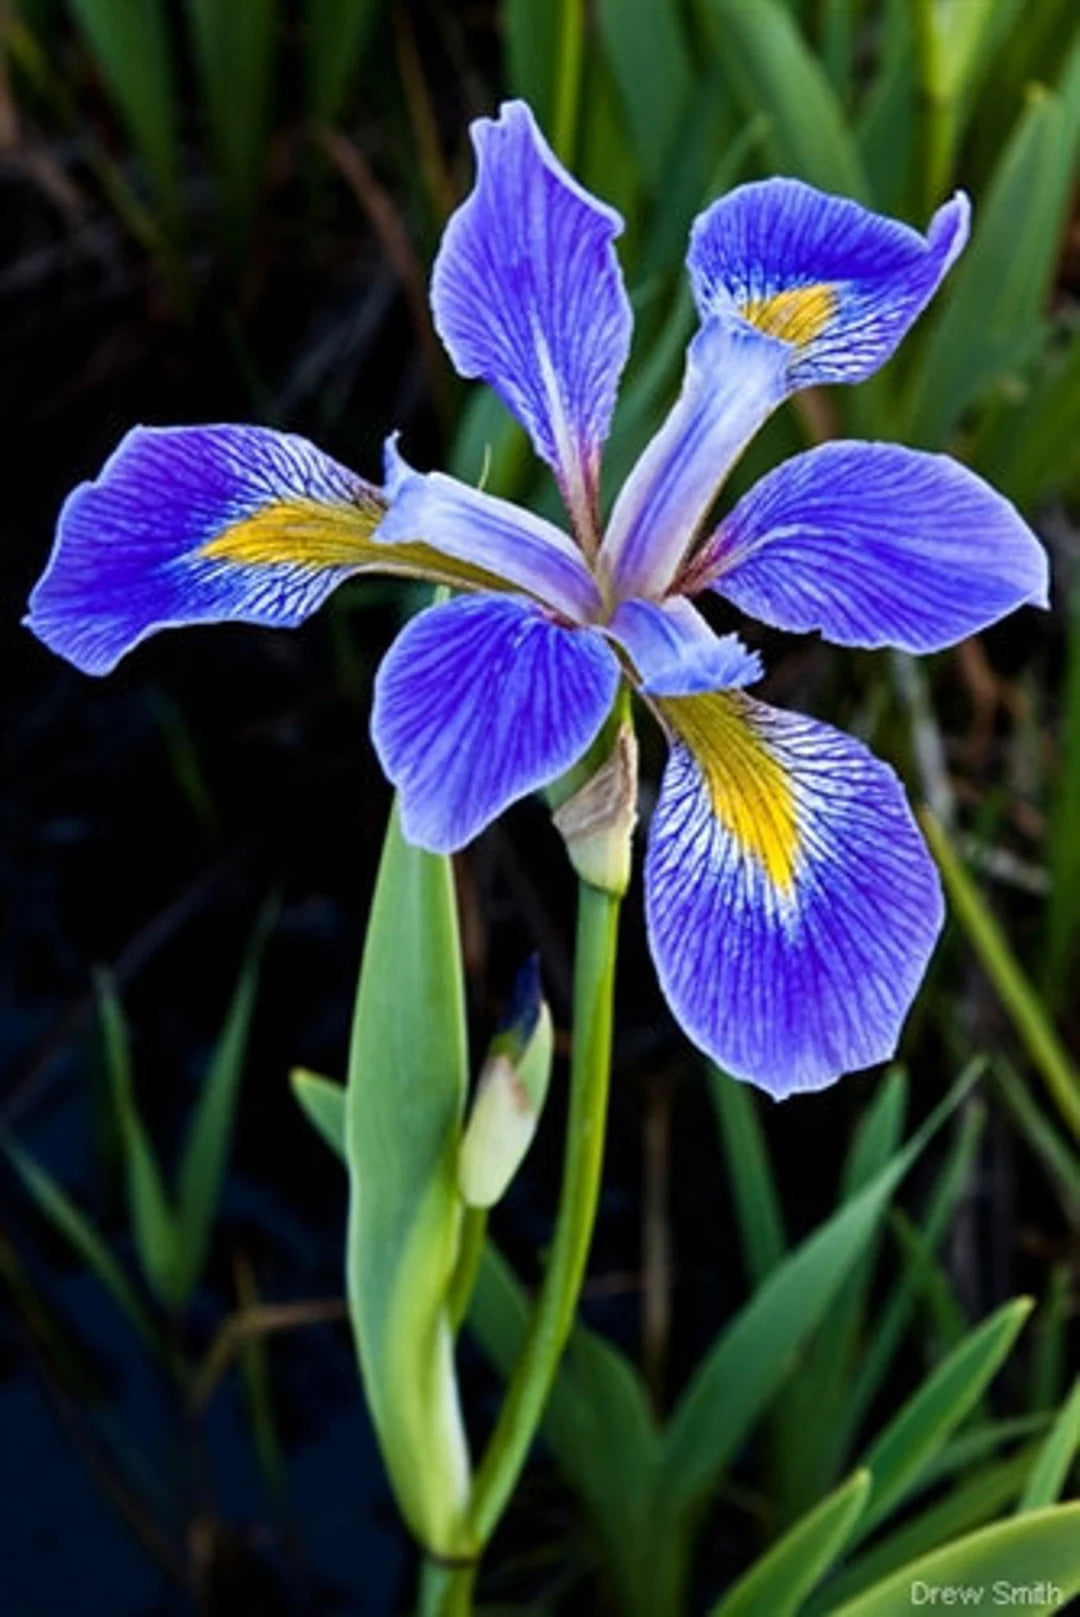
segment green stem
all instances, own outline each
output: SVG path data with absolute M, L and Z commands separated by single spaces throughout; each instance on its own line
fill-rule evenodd
M 475 1482 L 470 1512 L 471 1524 L 479 1543 L 487 1543 L 517 1482 L 539 1423 L 576 1312 L 596 1215 L 603 1155 L 612 1039 L 614 978 L 620 897 L 580 883 L 575 965 L 573 1043 L 564 1174 L 553 1244 L 522 1355 L 511 1377 L 497 1423 Z
M 582 882 L 579 886 L 569 1110 L 564 1171 L 554 1236 L 542 1285 L 533 1310 L 523 1350 L 511 1376 L 497 1423 L 474 1483 L 469 1515 L 470 1533 L 479 1545 L 486 1546 L 510 1499 L 535 1436 L 576 1313 L 597 1210 L 603 1155 L 613 1027 L 613 996 L 620 897 Z M 430 1565 L 425 1571 L 421 1593 L 421 1617 L 458 1617 L 469 1612 L 475 1568 L 449 1569 Z
M 471 1617 L 476 1568 L 471 1566 L 457 1568 L 426 1559 L 422 1566 L 418 1602 L 418 1617 Z
M 448 1309 L 453 1330 L 457 1331 L 465 1318 L 474 1288 L 487 1230 L 487 1209 L 467 1207 L 463 1213 L 458 1260 L 451 1280 L 448 1298 Z

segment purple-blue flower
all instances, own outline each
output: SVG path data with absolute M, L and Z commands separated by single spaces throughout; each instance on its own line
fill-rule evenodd
M 1026 601 L 1046 605 L 1046 554 L 1010 504 L 954 460 L 881 443 L 832 442 L 781 464 L 712 527 L 716 496 L 747 441 L 785 398 L 804 385 L 861 381 L 886 362 L 966 243 L 969 205 L 959 194 L 937 211 L 926 235 L 789 178 L 741 186 L 695 221 L 687 260 L 699 317 L 678 399 L 600 524 L 599 467 L 631 334 L 631 312 L 613 244 L 622 221 L 564 172 L 521 102 L 473 127 L 478 166 L 475 189 L 449 222 L 433 272 L 435 324 L 459 372 L 494 387 L 553 471 L 566 507 L 569 531 L 442 474 L 414 472 L 389 444 L 384 487 L 373 487 L 300 438 L 244 425 L 130 431 L 95 481 L 78 487 L 64 504 L 52 558 L 32 597 L 29 624 L 44 642 L 87 672 L 104 674 L 143 637 L 166 626 L 230 619 L 293 627 L 347 577 L 374 570 L 440 580 L 459 593 L 413 618 L 393 644 L 378 673 L 371 733 L 383 767 L 400 794 L 405 836 L 436 852 L 462 848 L 511 803 L 564 773 L 596 739 L 625 677 L 657 717 L 671 743 L 644 864 L 648 931 L 659 978 L 676 1017 L 693 1040 L 732 1073 L 782 1097 L 889 1058 L 943 921 L 939 882 L 894 772 L 850 736 L 746 695 L 763 670 L 734 635 L 717 637 L 690 598 L 713 591 L 764 622 L 848 645 L 932 652 L 979 630 Z

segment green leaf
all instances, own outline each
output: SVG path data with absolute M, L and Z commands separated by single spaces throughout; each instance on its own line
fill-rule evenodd
M 359 63 L 379 15 L 379 0 L 310 0 L 307 6 L 306 73 L 308 105 L 314 119 L 324 123 L 333 123 L 342 111 Z
M 70 0 L 72 11 L 126 123 L 134 143 L 149 170 L 164 212 L 174 226 L 180 213 L 179 154 L 176 127 L 175 91 L 165 6 L 158 0 Z
M 1055 1503 L 1063 1490 L 1080 1444 L 1080 1377 L 1074 1383 L 1071 1391 L 1041 1449 L 1019 1504 L 1020 1513 L 1038 1510 Z
M 750 1087 L 733 1079 L 710 1063 L 707 1067 L 710 1090 L 717 1115 L 736 1212 L 747 1276 L 752 1286 L 758 1286 L 781 1261 L 787 1246 L 779 1198 L 753 1093 Z
M 1000 1057 L 992 1063 L 993 1074 L 1009 1108 L 1032 1150 L 1056 1188 L 1063 1207 L 1074 1228 L 1080 1229 L 1080 1157 L 1073 1151 L 1037 1105 L 1022 1077 L 1006 1058 Z
M 1004 373 L 1033 351 L 1042 338 L 1044 307 L 1053 278 L 1073 184 L 1073 143 L 1061 99 L 1044 89 L 1032 89 L 1027 110 L 1001 155 L 987 198 L 977 213 L 972 243 L 951 278 L 949 300 L 935 326 L 918 371 L 910 406 L 910 434 L 920 443 L 934 448 L 946 444 L 964 408 Z
M 653 1486 L 657 1475 L 659 1438 L 641 1380 L 632 1365 L 615 1348 L 579 1325 L 574 1329 L 543 1415 L 542 1432 L 566 1478 L 588 1505 L 607 1548 L 611 1572 L 627 1611 L 634 1611 L 640 1587 L 640 1558 L 650 1555 L 649 1521 Z M 490 1242 L 485 1246 L 469 1308 L 468 1326 L 505 1379 L 510 1376 L 525 1340 L 528 1318 L 528 1300 L 506 1262 Z
M 178 1249 L 172 1284 L 174 1305 L 183 1306 L 202 1277 L 220 1200 L 234 1128 L 237 1100 L 256 996 L 261 958 L 276 910 L 274 905 L 266 907 L 257 923 L 225 1023 L 212 1056 L 186 1136 L 177 1174 L 176 1217 Z
M 576 114 L 576 87 L 580 72 L 584 27 L 583 0 L 550 0 L 539 6 L 532 0 L 502 0 L 501 17 L 504 36 L 505 72 L 510 92 L 527 101 L 564 162 L 572 163 Z
M 322 1076 L 303 1069 L 293 1069 L 289 1077 L 294 1096 L 308 1120 L 330 1148 L 344 1163 L 346 1159 L 345 1116 L 345 1086 Z
M 907 1402 L 870 1447 L 863 1462 L 874 1478 L 873 1500 L 860 1525 L 860 1537 L 890 1513 L 909 1490 L 925 1466 L 976 1402 L 1009 1352 L 1033 1305 L 1029 1298 L 1019 1298 L 1001 1308 L 962 1341 Z
M 272 94 L 278 17 L 276 0 L 187 0 L 187 12 L 198 73 L 212 135 L 223 205 L 226 234 L 233 252 L 239 255 L 249 235 L 261 186 Z
M 175 1279 L 180 1258 L 180 1235 L 157 1157 L 137 1107 L 127 1028 L 121 1006 L 108 974 L 100 973 L 96 982 L 110 1093 L 120 1130 L 123 1149 L 128 1208 L 135 1245 L 142 1271 L 153 1292 L 166 1307 L 172 1306 L 175 1298 Z
M 664 1441 L 664 1496 L 678 1508 L 689 1509 L 708 1496 L 717 1479 L 796 1362 L 802 1345 L 822 1320 L 872 1237 L 895 1189 L 932 1136 L 974 1082 L 981 1068 L 973 1064 L 905 1147 L 875 1179 L 784 1260 L 720 1336 L 690 1382 L 671 1419 Z
M 878 1310 L 873 1331 L 866 1345 L 839 1418 L 835 1454 L 845 1455 L 894 1359 L 922 1287 L 923 1273 L 916 1263 L 909 1263 L 882 1308 Z M 950 1228 L 954 1211 L 967 1189 L 985 1121 L 985 1108 L 977 1100 L 968 1103 L 959 1121 L 956 1140 L 939 1175 L 921 1226 L 922 1241 L 926 1250 L 934 1253 Z
M 825 189 L 868 200 L 868 186 L 859 155 L 827 77 L 787 10 L 775 0 L 758 0 L 750 7 L 741 0 L 698 0 L 703 23 L 748 117 L 764 113 L 770 119 L 770 132 L 766 142 L 775 168 L 800 176 Z
M 951 844 L 939 821 L 925 809 L 920 815 L 920 821 L 939 866 L 951 902 L 954 915 L 964 929 L 1004 1008 L 1009 1014 L 1034 1063 L 1042 1075 L 1060 1113 L 1080 1139 L 1080 1077 L 1062 1043 L 1043 1004 L 1023 972 L 1003 932 Z
M 848 1481 L 805 1516 L 771 1548 L 712 1610 L 711 1617 L 797 1617 L 802 1605 L 843 1550 L 864 1507 L 870 1488 L 870 1477 L 867 1471 L 857 1471 Z
M 904 1565 L 996 1517 L 1017 1498 L 1031 1465 L 1030 1454 L 1020 1454 L 964 1477 L 956 1488 L 887 1535 L 875 1539 L 870 1548 L 854 1559 L 820 1596 L 814 1599 L 804 1617 L 820 1617 L 820 1613 L 833 1613 L 841 1601 L 849 1599 L 875 1585 Z
M 600 0 L 597 17 L 600 43 L 613 69 L 632 134 L 638 162 L 652 191 L 665 181 L 675 145 L 695 90 L 694 74 L 680 9 L 675 0 L 653 0 L 649 6 L 626 5 L 623 0 Z
M 861 1328 L 881 1230 L 874 1233 L 819 1329 L 797 1377 L 793 1378 L 774 1411 L 773 1455 L 781 1506 L 785 1514 L 800 1514 L 824 1493 L 836 1474 L 833 1441 L 842 1424 L 852 1380 L 852 1361 Z M 907 1080 L 902 1068 L 890 1070 L 861 1120 L 845 1160 L 840 1189 L 840 1202 L 849 1202 L 884 1169 L 901 1144 L 907 1104 Z
M 469 1462 L 456 1382 L 447 1295 L 457 1256 L 462 1210 L 455 1179 L 467 1080 L 464 996 L 452 875 L 449 860 L 406 844 L 395 808 L 387 833 L 365 943 L 352 1035 L 346 1103 L 346 1136 L 350 1183 L 347 1276 L 348 1301 L 368 1403 L 399 1505 L 415 1535 L 436 1555 L 453 1556 L 470 1549 L 462 1530 L 469 1489 Z
M 881 26 L 882 40 L 876 75 L 854 126 L 860 155 L 868 175 L 876 205 L 891 212 L 898 211 L 903 201 L 913 155 L 917 86 L 910 0 L 886 0 Z
M 42 1213 L 65 1239 L 112 1297 L 146 1343 L 156 1352 L 160 1352 L 160 1343 L 154 1323 L 123 1269 L 90 1219 L 74 1202 L 51 1175 L 9 1136 L 0 1137 L 2 1148 L 26 1189 Z
M 899 1572 L 831 1613 L 831 1617 L 910 1617 L 912 1584 L 978 1587 L 988 1592 L 998 1580 L 1012 1589 L 1023 1588 L 1037 1592 L 1022 1605 L 1026 1617 L 1046 1617 L 1065 1608 L 1065 1604 L 1080 1588 L 1080 1503 L 1028 1514 L 984 1529 L 903 1567 Z

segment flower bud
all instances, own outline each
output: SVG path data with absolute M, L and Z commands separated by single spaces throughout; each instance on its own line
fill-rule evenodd
M 509 1016 L 493 1041 L 480 1075 L 460 1150 L 458 1180 L 462 1197 L 471 1207 L 488 1208 L 501 1198 L 518 1169 L 535 1134 L 549 1082 L 553 1055 L 553 1029 L 549 1009 L 540 996 L 539 972 L 534 959 L 519 974 Z
M 619 895 L 625 893 L 630 878 L 633 831 L 637 820 L 637 741 L 632 725 L 625 720 L 618 728 L 610 753 L 593 775 L 555 810 L 552 820 L 564 839 L 572 865 L 580 878 L 596 888 Z

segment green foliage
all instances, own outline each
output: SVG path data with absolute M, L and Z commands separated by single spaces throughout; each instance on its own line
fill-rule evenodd
M 276 0 L 186 0 L 188 23 L 216 160 L 227 237 L 231 249 L 238 255 L 247 243 L 262 184 L 273 80 L 273 61 L 280 24 Z
M 784 1535 L 712 1610 L 711 1617 L 796 1617 L 804 1602 L 844 1549 L 865 1508 L 872 1481 L 869 1471 L 860 1470 Z
M 413 1530 L 428 1548 L 442 1555 L 460 1554 L 466 1543 L 464 1521 L 469 1489 L 469 1462 L 453 1364 L 453 1335 L 447 1300 L 458 1251 L 462 1208 L 457 1186 L 457 1163 L 467 1082 L 464 1006 L 454 894 L 449 862 L 405 843 L 395 813 L 387 835 L 364 948 L 350 1051 L 345 1127 L 350 1183 L 347 1280 L 349 1306 L 367 1399 L 399 1503 Z

